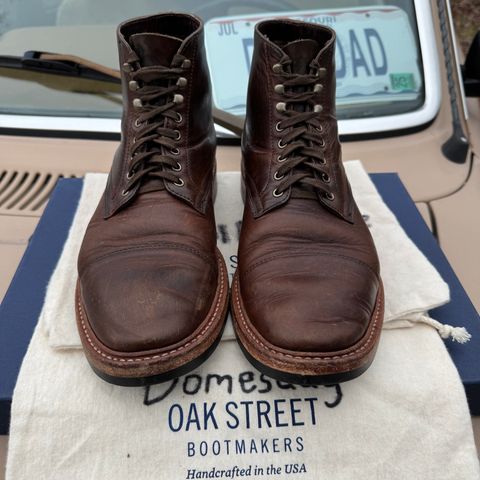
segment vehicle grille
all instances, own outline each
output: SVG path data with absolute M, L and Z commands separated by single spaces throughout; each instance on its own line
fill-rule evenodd
M 53 174 L 45 172 L 39 172 L 8 170 L 0 170 L 0 215 L 11 215 L 40 216 L 56 183 L 59 178 L 68 177 L 75 177 L 75 175 L 57 174 Z

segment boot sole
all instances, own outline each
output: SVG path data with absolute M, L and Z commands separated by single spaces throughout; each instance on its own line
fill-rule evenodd
M 220 341 L 224 329 L 229 301 L 228 276 L 226 266 L 221 254 L 217 249 L 218 275 L 217 287 L 213 303 L 206 318 L 192 334 L 181 342 L 171 346 L 159 349 L 140 352 L 123 352 L 112 350 L 101 342 L 96 336 L 89 322 L 82 299 L 78 281 L 76 291 L 76 320 L 85 355 L 93 371 L 102 379 L 113 384 L 123 386 L 145 386 L 165 382 L 186 374 L 199 367 L 213 352 Z
M 354 379 L 366 371 L 373 361 L 379 341 L 384 315 L 384 300 L 383 287 L 381 283 L 378 292 L 374 311 L 365 334 L 358 342 L 347 349 L 330 352 L 306 352 L 292 351 L 280 348 L 270 343 L 258 333 L 246 314 L 241 298 L 238 271 L 234 277 L 232 288 L 231 308 L 235 332 L 241 348 L 246 358 L 257 370 L 274 379 L 293 384 L 308 385 L 326 385 L 345 382 Z

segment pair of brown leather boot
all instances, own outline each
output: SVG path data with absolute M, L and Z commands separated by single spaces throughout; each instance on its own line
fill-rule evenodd
M 217 248 L 213 202 L 215 175 L 215 133 L 211 112 L 212 102 L 201 20 L 193 16 L 172 13 L 130 20 L 118 26 L 118 39 L 124 106 L 121 143 L 116 153 L 104 195 L 88 226 L 79 256 L 76 307 L 79 332 L 89 364 L 104 380 L 121 385 L 140 385 L 161 382 L 191 371 L 209 356 L 221 338 L 227 312 L 229 289 L 226 266 Z M 239 249 L 239 263 L 232 287 L 232 308 L 235 330 L 245 355 L 259 370 L 275 378 L 296 383 L 334 383 L 356 377 L 371 364 L 378 342 L 383 316 L 383 298 L 377 254 L 369 232 L 357 208 L 342 166 L 335 114 L 334 32 L 326 27 L 284 19 L 260 22 L 255 29 L 255 46 L 249 84 L 246 122 L 242 142 L 245 207 Z

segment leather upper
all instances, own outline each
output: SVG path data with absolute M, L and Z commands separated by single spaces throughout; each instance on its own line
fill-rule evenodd
M 242 167 L 246 190 L 246 200 L 239 249 L 239 278 L 242 301 L 248 317 L 259 334 L 272 345 L 290 351 L 321 352 L 338 351 L 350 347 L 362 338 L 371 320 L 380 284 L 378 257 L 369 231 L 355 203 L 342 165 L 335 113 L 335 99 L 334 32 L 326 27 L 287 20 L 272 20 L 259 23 L 255 31 L 255 45 L 249 85 L 246 125 L 242 142 L 243 162 Z M 285 100 L 285 95 L 274 88 L 286 78 L 274 71 L 274 65 L 282 62 L 294 73 L 298 65 L 308 62 L 307 71 L 314 74 L 319 68 L 327 69 L 319 80 L 322 84 L 321 91 L 311 96 L 313 104 L 323 106 L 314 121 L 320 123 L 323 148 L 312 144 L 306 148 L 321 148 L 325 166 L 315 158 L 306 160 L 287 174 L 296 176 L 296 168 L 310 171 L 316 186 L 319 178 L 329 178 L 320 192 L 301 184 L 292 186 L 278 195 L 278 187 L 286 180 L 274 178 L 281 165 L 282 151 L 277 142 L 288 135 L 288 130 L 279 132 L 275 126 L 285 122 L 285 112 L 278 111 L 276 104 Z M 316 41 L 319 50 L 311 52 Z M 311 126 L 305 126 L 307 139 Z
M 190 335 L 205 320 L 214 299 L 218 276 L 218 263 L 216 251 L 216 233 L 212 196 L 215 171 L 215 136 L 211 112 L 211 94 L 203 41 L 203 28 L 199 19 L 189 15 L 166 14 L 132 20 L 121 25 L 118 30 L 120 66 L 129 65 L 122 70 L 122 88 L 124 103 L 122 122 L 122 139 L 115 156 L 105 192 L 87 228 L 78 259 L 79 282 L 82 301 L 89 322 L 99 341 L 112 350 L 122 352 L 142 352 L 175 345 Z M 135 123 L 139 116 L 169 103 L 176 94 L 183 95 L 183 102 L 172 106 L 172 118 L 159 115 L 152 119 L 160 125 L 158 131 L 143 136 L 153 135 L 138 152 L 143 156 L 150 147 L 159 152 L 145 159 L 146 165 L 137 165 L 137 169 L 143 168 L 146 172 L 132 187 L 128 186 L 133 174 L 129 175 L 135 156 L 132 152 L 142 128 L 149 128 L 147 123 L 137 128 Z M 151 101 L 147 108 L 134 108 L 134 101 L 143 91 L 130 89 L 130 83 L 141 68 L 143 80 L 140 85 L 147 93 L 173 87 L 173 92 Z M 172 69 L 188 81 L 176 88 L 175 78 L 165 82 L 159 74 L 163 68 Z M 173 129 L 178 130 L 180 139 L 169 148 L 161 146 L 165 142 L 170 145 L 175 139 L 161 137 L 157 132 L 169 132 Z M 156 158 L 168 159 L 179 168 L 174 170 L 164 163 L 154 163 Z M 151 69 L 153 87 L 149 85 L 148 76 Z

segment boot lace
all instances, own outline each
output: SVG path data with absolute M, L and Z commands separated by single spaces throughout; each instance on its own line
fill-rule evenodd
M 282 77 L 282 83 L 275 85 L 275 92 L 281 94 L 283 101 L 276 104 L 277 111 L 281 112 L 285 118 L 275 124 L 276 132 L 285 132 L 278 142 L 278 147 L 284 151 L 276 158 L 281 165 L 274 175 L 274 180 L 281 181 L 272 193 L 276 197 L 280 197 L 291 187 L 298 184 L 310 187 L 321 192 L 325 199 L 334 200 L 334 195 L 328 188 L 331 179 L 326 170 L 325 142 L 322 136 L 323 130 L 320 119 L 320 114 L 323 109 L 322 105 L 315 104 L 314 96 L 322 90 L 323 86 L 320 82 L 326 75 L 326 69 L 312 63 L 309 73 L 299 74 L 289 72 L 292 60 L 286 57 L 273 66 L 273 71 Z
M 182 115 L 175 110 L 185 99 L 179 91 L 188 84 L 183 72 L 191 66 L 189 60 L 177 55 L 174 59 L 171 67 L 158 66 L 146 67 L 141 67 L 135 70 L 131 67 L 131 75 L 129 83 L 130 90 L 135 91 L 137 96 L 133 99 L 133 106 L 137 112 L 134 124 L 137 131 L 132 141 L 132 150 L 126 185 L 122 195 L 126 194 L 146 177 L 155 177 L 171 182 L 180 187 L 184 185 L 184 181 L 178 174 L 182 168 L 180 163 L 174 158 L 181 153 L 176 143 L 182 139 L 181 132 L 175 127 L 183 121 Z

